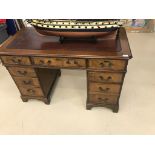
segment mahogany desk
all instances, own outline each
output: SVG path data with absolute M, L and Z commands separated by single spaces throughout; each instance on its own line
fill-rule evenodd
M 43 101 L 47 104 L 51 103 L 50 102 L 50 95 L 56 81 L 61 74 L 60 68 L 67 69 L 85 69 L 87 73 L 87 99 L 86 108 L 91 109 L 92 107 L 103 106 L 110 108 L 115 112 L 118 112 L 119 106 L 119 100 L 123 83 L 124 78 L 127 68 L 128 61 L 132 56 L 129 45 L 125 30 L 124 28 L 120 28 L 118 35 L 116 40 L 108 39 L 100 40 L 96 42 L 92 42 L 78 41 L 79 42 L 71 41 L 67 41 L 61 44 L 59 41 L 58 37 L 47 36 L 43 36 L 39 34 L 32 28 L 25 28 L 17 33 L 17 34 L 10 39 L 6 41 L 0 49 L 0 55 L 2 62 L 9 72 L 17 86 L 21 94 L 21 99 L 26 102 L 30 99 L 38 99 Z

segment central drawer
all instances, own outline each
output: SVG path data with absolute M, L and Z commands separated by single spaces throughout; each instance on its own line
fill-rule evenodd
M 51 58 L 45 57 L 47 58 L 38 57 L 34 57 L 32 58 L 33 60 L 35 65 L 46 66 L 47 66 L 62 67 L 63 61 L 61 58 Z
M 68 58 L 64 58 L 63 61 L 63 67 L 70 67 L 81 68 L 85 68 L 86 67 L 86 63 L 85 59 L 80 59 Z
M 72 68 L 85 68 L 86 66 L 86 64 L 85 59 L 69 58 L 52 58 L 48 57 L 44 58 L 40 57 L 34 57 L 32 58 L 35 65 L 43 66 L 48 67 L 57 67 Z
M 93 82 L 89 83 L 89 92 L 93 92 L 108 93 L 114 93 L 118 94 L 120 91 L 121 85 L 117 84 L 110 84 L 96 83 Z

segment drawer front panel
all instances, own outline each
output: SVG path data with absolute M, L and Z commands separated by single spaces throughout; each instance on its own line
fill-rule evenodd
M 14 64 L 19 65 L 17 64 L 22 65 L 30 65 L 31 63 L 29 58 L 28 57 L 16 56 L 3 56 L 1 57 L 4 63 L 7 64 Z
M 116 82 L 121 83 L 123 78 L 123 74 L 121 73 L 107 73 L 103 72 L 105 73 L 101 72 L 88 72 L 88 77 L 89 81 L 102 82 Z
M 39 82 L 37 78 L 33 78 L 23 77 L 13 77 L 16 82 L 19 86 L 33 86 L 40 87 L 40 86 Z
M 34 69 L 33 68 L 29 68 L 17 67 L 8 67 L 9 72 L 14 76 L 23 76 L 36 77 L 36 74 Z
M 43 93 L 41 89 L 40 88 L 28 87 L 19 87 L 20 91 L 21 91 L 22 95 L 31 96 L 41 96 L 39 97 L 43 96 Z
M 48 58 L 34 57 L 33 60 L 35 65 L 46 66 L 47 66 L 62 67 L 63 63 L 63 60 L 60 58 Z
M 68 58 L 64 58 L 63 63 L 63 67 L 71 67 L 75 68 L 73 67 L 78 68 L 85 68 L 86 66 L 86 61 L 83 59 L 76 59 Z
M 33 60 L 34 60 L 34 64 L 42 66 L 46 66 L 61 67 L 67 68 L 71 67 L 75 68 L 86 67 L 86 64 L 84 59 L 80 59 L 68 58 L 48 58 L 34 57 Z
M 102 59 L 90 59 L 89 62 L 89 68 L 96 69 L 100 69 L 115 70 L 124 70 L 126 66 L 126 61 L 124 60 L 116 60 Z
M 89 94 L 89 102 L 91 102 L 95 104 L 96 103 L 112 104 L 116 104 L 117 102 L 118 96 L 114 95 L 110 95 L 96 94 Z
M 108 93 L 114 93 L 118 94 L 120 91 L 121 85 L 117 84 L 110 84 L 96 83 L 89 83 L 89 91 L 92 92 Z

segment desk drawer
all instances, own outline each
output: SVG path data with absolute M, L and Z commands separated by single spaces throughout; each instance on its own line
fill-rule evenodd
M 106 93 L 113 93 L 118 94 L 120 91 L 121 85 L 117 84 L 110 84 L 96 83 L 91 82 L 90 84 L 89 82 L 89 92 L 93 92 Z
M 69 67 L 73 68 L 71 67 L 76 68 L 85 68 L 86 67 L 86 63 L 85 59 L 80 59 L 68 58 L 64 58 L 63 63 L 63 67 Z
M 114 70 L 124 70 L 126 66 L 126 61 L 124 60 L 116 60 L 102 59 L 90 59 L 88 64 L 88 67 L 94 69 L 99 69 Z
M 7 68 L 9 71 L 11 75 L 16 76 L 23 76 L 36 77 L 36 74 L 34 69 L 32 68 L 17 67 L 16 67 L 7 67 Z
M 115 73 L 101 72 L 88 72 L 88 77 L 89 81 L 100 82 L 107 82 L 105 83 L 110 82 L 117 83 L 121 83 L 123 78 L 123 73 Z
M 57 67 L 72 68 L 84 68 L 86 67 L 86 63 L 84 59 L 80 59 L 68 58 L 47 58 L 49 57 L 44 58 L 38 57 L 34 57 L 33 60 L 35 65 L 46 66 Z
M 37 78 L 25 77 L 13 77 L 17 84 L 17 85 L 22 86 L 31 86 L 40 87 L 40 86 L 39 82 Z
M 27 87 L 19 87 L 20 90 L 22 95 L 31 96 L 36 96 L 40 97 L 43 96 L 43 92 L 42 92 L 41 88 Z
M 51 58 L 45 57 L 47 58 L 37 57 L 33 57 L 33 60 L 35 65 L 46 66 L 61 67 L 62 67 L 63 61 L 63 59 L 61 58 Z
M 17 64 L 22 65 L 30 65 L 31 63 L 29 58 L 28 57 L 16 56 L 3 56 L 1 57 L 4 63 L 7 64 L 14 64 L 19 65 Z
M 116 95 L 110 95 L 96 94 L 89 94 L 89 102 L 91 102 L 95 104 L 96 103 L 112 104 L 116 104 L 118 99 L 118 96 Z

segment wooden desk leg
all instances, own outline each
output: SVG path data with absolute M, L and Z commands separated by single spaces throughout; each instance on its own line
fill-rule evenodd
M 46 98 L 45 99 L 44 97 L 43 102 L 48 105 L 50 104 L 50 97 Z
M 113 106 L 113 111 L 114 113 L 118 113 L 119 108 L 119 104 L 118 103 Z
M 28 102 L 28 98 L 23 98 L 25 97 L 21 96 L 22 101 L 24 102 Z
M 89 110 L 90 110 L 94 107 L 105 107 L 111 109 L 114 113 L 118 113 L 119 108 L 119 104 L 117 104 L 119 103 L 115 104 L 111 105 L 113 104 L 109 105 L 111 104 L 106 105 L 102 104 L 96 104 L 96 105 L 93 103 L 87 103 L 86 105 L 86 109 Z
M 91 110 L 93 106 L 91 106 L 91 105 L 86 103 L 86 108 L 87 110 Z

